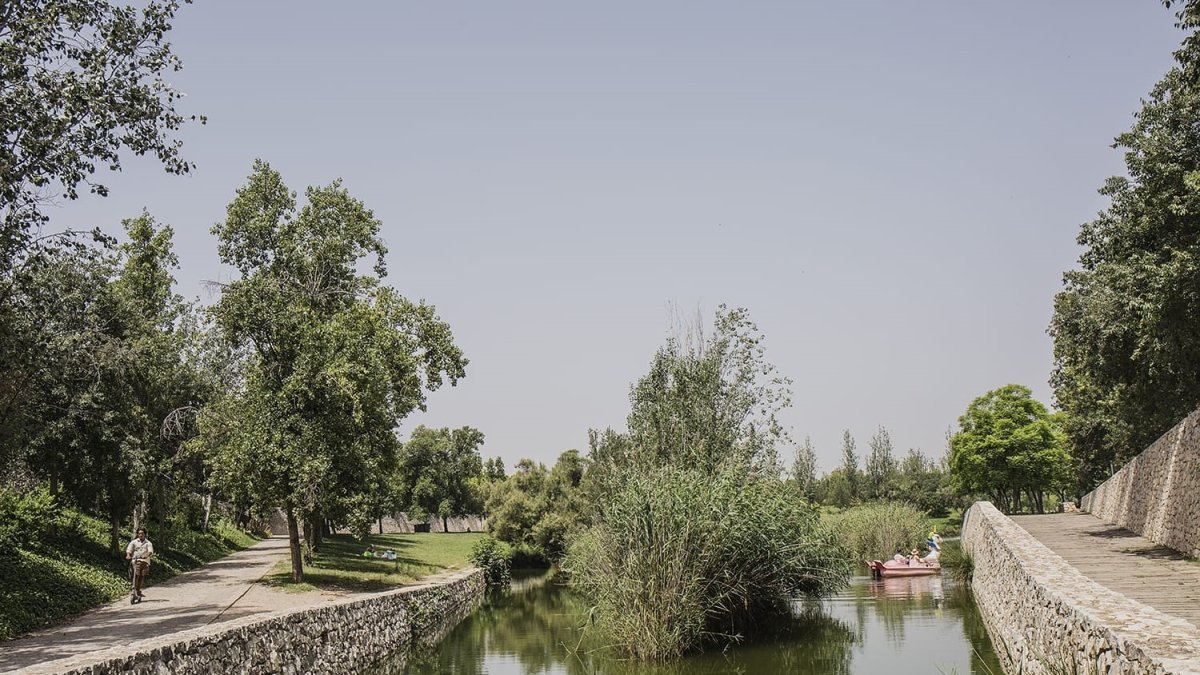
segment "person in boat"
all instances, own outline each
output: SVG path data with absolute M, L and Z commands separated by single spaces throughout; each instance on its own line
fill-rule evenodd
M 902 552 L 900 548 L 897 548 L 892 560 L 898 563 L 907 563 L 908 559 Z
M 908 559 L 908 563 L 910 567 L 924 566 L 924 564 L 919 551 L 917 548 L 913 548 Z

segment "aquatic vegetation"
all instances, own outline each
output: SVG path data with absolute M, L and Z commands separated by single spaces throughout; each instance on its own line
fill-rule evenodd
M 821 522 L 815 509 L 799 499 L 780 481 L 747 479 L 734 470 L 713 475 L 692 469 L 670 466 L 647 472 L 628 472 L 610 494 L 602 517 L 574 541 L 563 564 L 573 583 L 594 605 L 596 621 L 612 643 L 638 659 L 671 659 L 710 642 L 734 641 L 790 609 L 789 601 L 797 595 L 824 595 L 844 587 L 849 573 L 846 553 Z

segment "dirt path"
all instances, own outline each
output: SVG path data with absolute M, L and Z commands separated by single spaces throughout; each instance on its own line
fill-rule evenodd
M 1200 628 L 1200 563 L 1187 560 L 1182 554 L 1087 514 L 1051 514 L 1034 516 L 1013 516 L 1014 521 L 1090 579 L 1110 589 L 1165 613 L 1186 620 Z
M 318 605 L 343 596 L 331 593 L 284 593 L 256 583 L 289 551 L 286 537 L 273 537 L 244 550 L 146 589 L 144 602 L 131 606 L 127 596 L 117 602 L 95 610 L 67 623 L 0 644 L 0 672 L 10 672 L 36 664 L 118 646 L 262 612 Z

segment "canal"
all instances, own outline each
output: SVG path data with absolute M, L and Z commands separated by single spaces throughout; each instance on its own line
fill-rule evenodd
M 599 642 L 595 629 L 589 629 L 587 605 L 569 589 L 543 575 L 516 577 L 510 591 L 495 593 L 432 648 L 418 648 L 382 663 L 376 672 L 412 675 L 648 675 L 793 673 L 799 675 L 904 675 L 911 674 L 998 675 L 1002 672 L 968 589 L 947 577 L 874 580 L 857 576 L 841 594 L 821 601 L 796 601 L 791 621 L 776 622 L 765 634 L 725 650 L 715 649 L 667 664 L 632 663 Z

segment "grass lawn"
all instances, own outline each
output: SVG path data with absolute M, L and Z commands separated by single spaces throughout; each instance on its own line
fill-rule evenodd
M 470 566 L 469 554 L 474 543 L 486 536 L 481 533 L 421 533 L 417 534 L 376 534 L 361 542 L 348 535 L 333 535 L 325 539 L 319 552 L 315 553 L 313 564 L 304 568 L 304 582 L 297 584 L 290 581 L 290 559 L 282 560 L 265 579 L 267 583 L 283 590 L 305 592 L 321 589 L 358 592 L 383 590 L 408 583 L 445 570 L 463 569 Z M 368 545 L 374 545 L 379 552 L 391 548 L 398 555 L 395 561 L 361 557 Z
M 963 520 L 963 515 L 960 511 L 954 510 L 948 516 L 940 518 L 930 518 L 931 522 L 936 528 L 937 532 L 943 536 L 959 536 Z

